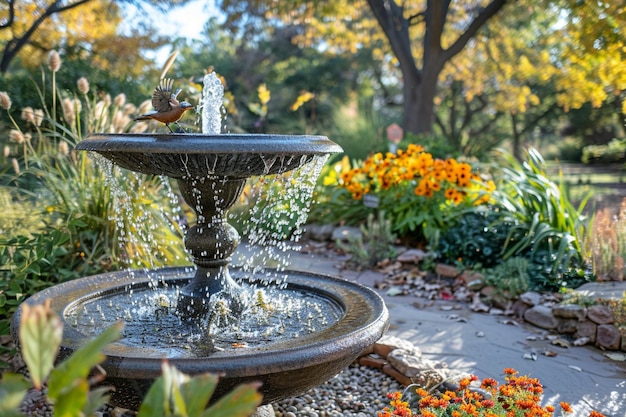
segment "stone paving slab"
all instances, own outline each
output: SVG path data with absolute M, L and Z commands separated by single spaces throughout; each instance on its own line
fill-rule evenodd
M 515 322 L 505 317 L 473 312 L 465 306 L 441 302 L 432 303 L 409 296 L 390 297 L 381 293 L 390 312 L 391 324 L 387 334 L 409 340 L 421 349 L 425 358 L 445 362 L 450 368 L 476 375 L 480 378 L 490 377 L 502 382 L 502 372 L 504 368 L 513 368 L 523 374 L 538 378 L 544 386 L 544 396 L 543 405 L 557 405 L 561 401 L 566 401 L 573 405 L 574 416 L 586 416 L 593 408 L 608 417 L 626 417 L 626 362 L 609 359 L 603 351 L 589 346 L 563 348 L 552 345 L 545 337 L 547 332 L 524 323 Z M 355 281 L 372 288 L 377 281 L 382 281 L 383 276 L 373 271 L 356 272 L 339 269 L 339 262 L 335 259 L 292 252 L 290 269 L 332 275 Z M 546 349 L 558 353 L 554 358 L 542 354 Z M 595 286 L 592 290 L 596 293 L 603 291 L 602 286 Z M 610 286 L 611 291 L 624 292 Z M 534 337 L 540 340 L 527 340 Z

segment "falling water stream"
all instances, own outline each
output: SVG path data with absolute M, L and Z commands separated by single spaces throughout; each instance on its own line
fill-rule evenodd
M 242 198 L 250 208 L 248 212 L 230 215 L 231 220 L 244 215 L 243 226 L 245 256 L 235 256 L 234 262 L 241 266 L 231 274 L 243 286 L 237 295 L 238 308 L 234 309 L 228 296 L 213 294 L 208 301 L 210 311 L 199 320 L 186 320 L 176 311 L 179 290 L 195 272 L 190 266 L 188 276 L 181 276 L 179 281 L 165 281 L 155 273 L 146 284 L 132 284 L 123 292 L 107 293 L 71 306 L 66 311 L 66 321 L 76 330 L 87 336 L 97 335 L 113 323 L 120 320 L 126 322 L 121 343 L 131 347 L 144 347 L 156 356 L 167 357 L 196 357 L 229 350 L 259 348 L 324 330 L 337 321 L 342 313 L 342 308 L 332 298 L 304 292 L 288 287 L 288 254 L 296 245 L 306 218 L 315 183 L 327 157 L 315 156 L 313 161 L 290 173 L 260 177 L 256 185 L 245 190 Z M 221 134 L 223 85 L 213 72 L 205 76 L 202 100 L 198 109 L 202 114 L 202 133 Z M 129 196 L 113 181 L 110 188 L 117 194 L 118 213 L 117 224 L 121 227 L 131 211 L 128 205 Z M 263 158 L 267 173 L 274 164 L 290 164 L 283 157 Z M 152 245 L 157 243 L 154 237 L 144 235 L 140 240 Z M 162 177 L 171 200 L 177 198 L 168 186 L 167 178 Z M 137 226 L 150 221 L 148 217 L 135 218 Z M 107 170 L 114 169 L 109 162 L 101 160 Z M 122 239 L 133 241 L 134 237 L 123 234 Z M 132 173 L 134 181 L 139 181 L 139 177 Z M 208 166 L 207 172 L 210 176 L 213 172 Z M 146 228 L 134 227 L 146 233 Z M 274 269 L 264 269 L 268 264 Z M 119 177 L 111 174 L 110 179 Z

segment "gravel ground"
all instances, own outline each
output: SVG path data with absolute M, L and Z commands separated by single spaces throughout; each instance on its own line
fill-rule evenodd
M 353 364 L 341 373 L 325 383 L 308 391 L 300 396 L 289 398 L 273 405 L 277 417 L 324 417 L 335 416 L 358 417 L 375 417 L 389 403 L 385 395 L 389 392 L 399 391 L 404 389 L 397 381 L 378 370 Z M 22 406 L 22 412 L 27 416 L 40 416 L 45 417 L 52 416 L 52 408 L 46 401 L 41 392 L 33 390 L 29 392 Z M 112 409 L 108 408 L 98 413 L 102 417 L 123 417 L 135 414 L 118 409 Z
M 289 398 L 273 405 L 277 417 L 312 417 L 345 416 L 364 417 L 377 416 L 377 412 L 382 410 L 388 403 L 386 393 L 404 389 L 397 381 L 378 370 L 366 367 L 353 365 L 349 367 L 340 374 L 323 384 L 306 392 L 301 396 Z

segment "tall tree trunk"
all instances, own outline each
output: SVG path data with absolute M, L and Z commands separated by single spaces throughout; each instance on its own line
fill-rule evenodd
M 412 73 L 404 74 L 403 95 L 404 99 L 403 116 L 403 124 L 406 131 L 416 134 L 429 133 L 432 129 L 435 119 L 435 97 L 437 93 L 437 80 L 442 67 L 431 60 L 421 73 L 419 84 L 417 79 L 411 79 Z
M 388 40 L 395 56 L 398 60 L 404 83 L 403 88 L 404 107 L 403 124 L 406 131 L 417 134 L 430 132 L 435 120 L 435 99 L 439 75 L 445 64 L 461 51 L 482 26 L 504 6 L 507 0 L 493 0 L 479 11 L 461 35 L 445 50 L 441 42 L 451 0 L 427 0 L 424 11 L 414 16 L 405 16 L 403 6 L 398 4 L 393 0 L 367 0 L 372 11 Z M 409 29 L 410 25 L 420 21 L 420 16 L 425 27 L 425 35 L 423 42 L 422 69 L 418 68 L 413 54 Z

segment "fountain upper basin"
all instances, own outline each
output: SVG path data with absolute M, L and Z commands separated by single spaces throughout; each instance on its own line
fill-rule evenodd
M 191 133 L 187 134 L 154 135 L 150 134 L 94 134 L 77 145 L 75 149 L 93 151 L 97 152 L 121 167 L 146 174 L 163 175 L 175 178 L 189 177 L 194 178 L 201 178 L 213 175 L 246 178 L 252 176 L 283 173 L 297 168 L 312 160 L 314 156 L 342 152 L 341 147 L 323 136 L 299 135 L 235 134 L 226 134 L 212 135 Z

